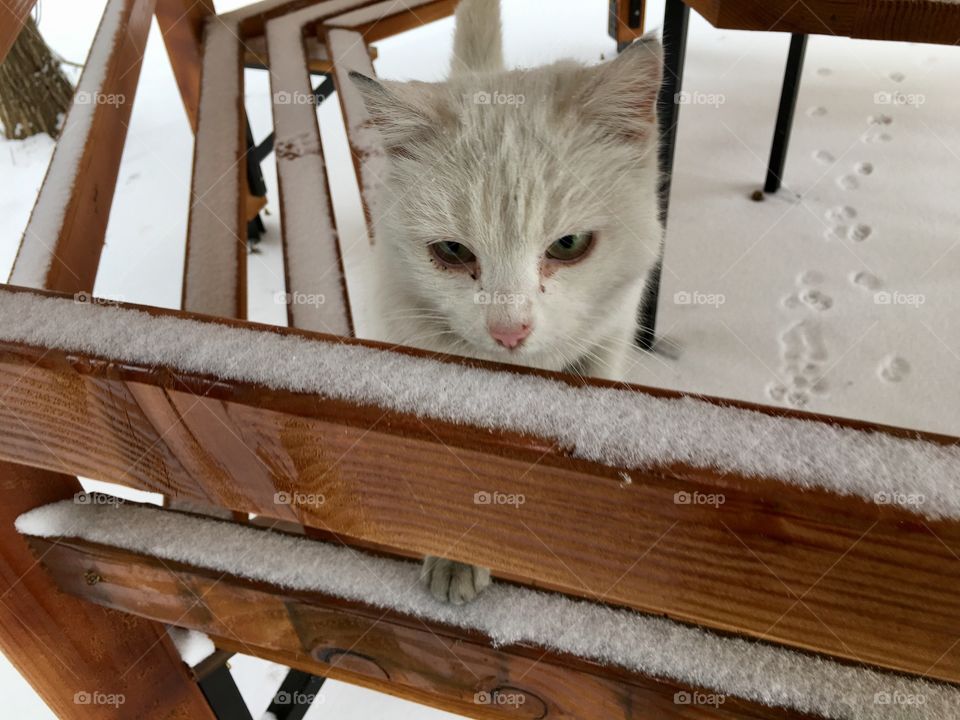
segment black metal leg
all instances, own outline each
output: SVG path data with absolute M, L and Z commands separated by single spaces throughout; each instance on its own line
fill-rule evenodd
M 666 0 L 663 28 L 664 56 L 664 78 L 658 100 L 660 124 L 659 164 L 661 175 L 659 190 L 660 218 L 665 230 L 667 222 L 679 109 L 677 96 L 681 89 L 686 51 L 687 32 L 689 20 L 689 7 L 681 0 Z M 662 256 L 652 270 L 646 284 L 639 312 L 639 325 L 635 341 L 642 349 L 651 350 L 656 338 L 655 330 L 662 265 Z
M 241 695 L 225 662 L 221 662 L 198 678 L 198 683 L 215 716 L 220 720 L 252 720 L 252 717 Z
M 247 155 L 247 170 L 248 190 L 253 197 L 266 197 L 267 190 L 260 163 L 256 158 L 256 148 L 254 138 L 248 121 L 246 131 Z M 247 237 L 251 249 L 256 245 L 265 231 L 265 227 L 259 215 L 248 222 Z
M 305 716 L 325 681 L 324 677 L 318 676 L 292 669 L 287 675 L 276 694 L 268 709 L 268 718 L 270 713 L 278 720 L 301 720 Z
M 778 113 L 769 163 L 763 192 L 774 194 L 781 186 L 786 157 L 796 106 L 808 37 L 804 34 L 792 34 Z

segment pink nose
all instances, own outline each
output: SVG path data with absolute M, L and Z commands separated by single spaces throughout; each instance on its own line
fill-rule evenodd
M 513 349 L 520 345 L 523 341 L 531 332 L 531 325 L 528 323 L 517 326 L 493 326 L 489 327 L 489 333 L 499 344 L 509 349 Z

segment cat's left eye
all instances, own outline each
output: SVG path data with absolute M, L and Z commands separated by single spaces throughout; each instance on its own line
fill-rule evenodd
M 590 232 L 581 232 L 562 237 L 551 244 L 546 251 L 546 256 L 550 259 L 565 262 L 572 262 L 578 260 L 583 257 L 592 245 L 594 238 L 594 233 Z

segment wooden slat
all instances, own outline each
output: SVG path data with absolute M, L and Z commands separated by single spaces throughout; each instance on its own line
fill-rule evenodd
M 215 12 L 212 0 L 157 0 L 155 13 L 191 127 L 196 134 L 200 97 L 203 29 L 205 21 Z
M 145 46 L 154 8 L 154 0 L 110 0 L 95 39 L 76 94 L 25 232 L 10 278 L 18 284 L 73 293 L 91 290 L 101 253 Z
M 370 118 L 358 91 L 348 76 L 352 70 L 374 78 L 375 72 L 365 44 L 446 16 L 453 12 L 457 3 L 444 0 L 384 0 L 327 20 L 320 32 L 334 67 L 334 77 L 343 114 L 366 221 L 369 240 L 373 244 L 380 213 L 378 207 L 383 194 L 382 183 L 387 170 L 387 161 L 383 148 L 370 145 Z
M 656 613 L 724 631 L 734 631 L 835 656 L 952 681 L 960 681 L 960 575 L 960 522 L 926 520 L 896 505 L 885 506 L 777 482 L 682 466 L 630 472 L 632 484 L 624 484 L 620 469 L 573 459 L 546 440 L 427 420 L 371 406 L 361 406 L 88 356 L 6 343 L 0 364 L 0 458 L 74 473 L 324 529 L 351 538 L 422 555 L 438 555 L 491 567 L 502 577 Z M 275 492 L 295 490 L 327 497 L 321 506 L 276 505 Z M 476 491 L 524 495 L 526 502 L 517 508 L 473 503 Z M 723 493 L 721 506 L 677 504 L 676 492 Z M 902 435 L 946 443 L 952 439 L 901 431 Z M 375 343 L 330 338 L 326 341 L 383 347 Z M 844 427 L 874 428 L 867 424 L 830 420 Z M 268 336 L 278 329 L 244 325 Z M 529 371 L 570 383 L 567 376 Z M 668 398 L 676 394 L 638 389 Z
M 630 0 L 609 0 L 609 33 L 618 43 L 631 42 L 643 35 L 646 6 L 645 0 L 634 2 Z
M 12 524 L 18 515 L 36 506 L 71 497 L 82 489 L 74 477 L 2 463 L 0 471 L 0 648 L 57 716 L 77 720 L 112 718 L 123 720 L 168 720 L 175 718 L 214 720 L 213 714 L 162 626 L 149 620 L 106 609 L 63 593 L 39 563 Z
M 352 11 L 324 22 L 327 26 L 351 29 L 361 34 L 367 43 L 374 42 L 449 16 L 454 12 L 460 0 L 382 0 L 364 8 Z
M 320 20 L 347 7 L 363 4 L 355 0 L 332 0 L 268 22 L 266 26 L 267 47 L 271 60 L 271 83 L 277 169 L 281 208 L 285 275 L 286 279 L 288 324 L 295 327 L 345 336 L 354 334 L 339 237 L 336 230 L 311 82 L 307 71 L 306 34 Z
M 334 78 L 341 107 L 358 183 L 370 243 L 375 242 L 375 227 L 380 218 L 377 209 L 378 198 L 383 194 L 382 183 L 387 170 L 387 158 L 383 149 L 369 144 L 371 121 L 360 93 L 348 76 L 352 70 L 373 78 L 375 74 L 362 34 L 352 30 L 332 28 L 324 31 L 328 53 L 334 65 Z
M 949 44 L 960 43 L 960 4 L 935 0 L 806 0 L 802 3 L 791 0 L 685 0 L 686 4 L 706 18 L 710 23 L 719 28 L 847 36 L 856 38 Z
M 244 106 L 241 41 L 237 24 L 212 17 L 205 25 L 200 102 L 196 136 L 182 297 L 182 308 L 216 316 L 242 318 L 246 316 L 246 123 Z
M 111 608 L 198 630 L 212 636 L 218 646 L 263 657 L 309 672 L 358 684 L 475 718 L 539 718 L 575 720 L 638 720 L 804 718 L 802 714 L 727 697 L 715 706 L 675 703 L 675 694 L 697 690 L 672 682 L 665 682 L 526 645 L 492 648 L 489 639 L 478 634 L 315 593 L 294 592 L 74 538 L 59 538 L 55 541 L 30 539 L 36 554 L 66 592 Z M 483 702 L 485 693 L 492 695 L 499 689 L 502 705 Z M 91 570 L 98 580 L 92 586 L 87 579 Z
M 0 648 L 59 717 L 165 720 L 176 717 L 213 720 L 213 714 L 161 625 L 82 603 L 60 592 L 37 564 L 12 523 L 21 512 L 81 492 L 78 479 L 62 474 L 60 465 L 50 471 L 0 462 Z M 66 292 L 86 291 L 93 286 L 153 6 L 153 2 L 112 0 L 107 12 L 118 13 L 112 29 L 101 24 L 90 58 L 106 53 L 102 82 L 90 81 L 97 69 L 89 59 L 78 90 L 123 102 L 98 104 L 87 127 L 70 113 L 45 181 L 25 239 L 40 256 L 32 259 L 42 267 L 44 250 L 51 256 L 49 272 L 26 269 L 19 257 L 13 275 Z M 61 213 L 56 237 L 43 237 L 36 231 L 38 214 Z M 57 174 L 72 173 L 74 166 L 81 182 L 71 187 Z M 19 426 L 15 411 L 8 417 Z M 118 706 L 104 703 L 123 699 Z
M 309 36 L 305 38 L 306 44 L 307 66 L 311 73 L 325 73 L 332 71 L 332 64 L 326 54 L 326 49 L 316 37 Z M 244 39 L 245 50 L 244 61 L 247 66 L 256 66 L 269 69 L 269 56 L 267 52 L 266 38 L 261 35 Z
M 35 4 L 37 0 L 5 0 L 0 3 L 0 63 L 4 60 L 23 26 L 29 13 Z

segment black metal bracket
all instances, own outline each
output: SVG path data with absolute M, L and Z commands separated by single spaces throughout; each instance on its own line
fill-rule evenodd
M 201 673 L 199 665 L 195 670 L 198 675 L 197 682 L 213 713 L 220 720 L 253 720 L 249 710 L 230 672 L 227 664 L 230 654 L 224 653 L 216 656 L 211 656 L 209 663 L 205 662 L 205 667 Z
M 278 720 L 301 720 L 305 716 L 325 682 L 325 678 L 297 670 L 292 668 L 288 673 L 273 699 L 268 709 L 269 713 Z

